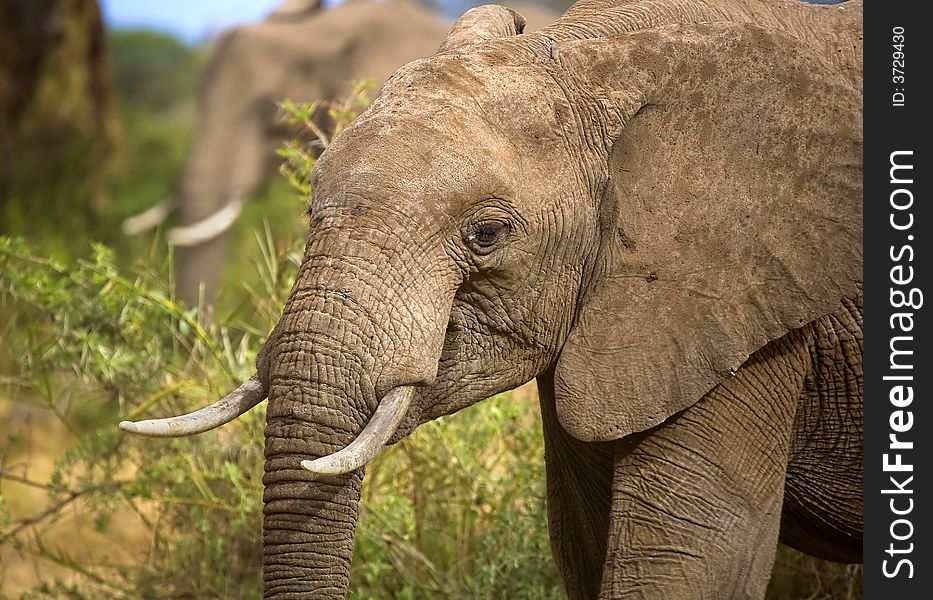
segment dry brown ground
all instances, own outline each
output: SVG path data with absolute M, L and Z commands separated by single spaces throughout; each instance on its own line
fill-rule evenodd
M 127 564 L 143 560 L 152 536 L 133 512 L 114 514 L 107 529 L 99 532 L 80 498 L 70 503 L 56 518 L 52 515 L 43 516 L 49 507 L 46 490 L 3 478 L 0 482 L 0 493 L 14 521 L 21 519 L 38 519 L 17 534 L 16 539 L 25 542 L 40 536 L 44 546 L 55 554 L 75 558 L 84 564 Z M 52 472 L 56 458 L 72 444 L 73 438 L 60 421 L 46 411 L 0 398 L 0 439 L 7 440 L 0 452 L 3 473 L 37 482 L 47 482 Z M 0 545 L 0 596 L 14 598 L 31 589 L 39 582 L 59 578 L 67 583 L 81 577 L 75 570 L 15 547 L 17 542 L 9 540 Z

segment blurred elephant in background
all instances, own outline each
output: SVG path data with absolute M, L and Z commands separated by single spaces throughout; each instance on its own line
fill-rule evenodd
M 352 81 L 371 77 L 381 83 L 406 62 L 434 53 L 450 25 L 425 9 L 406 1 L 349 0 L 325 10 L 319 0 L 287 0 L 260 23 L 238 27 L 220 36 L 198 94 L 197 131 L 175 196 L 123 222 L 124 233 L 135 234 L 159 225 L 173 210 L 178 212 L 180 223 L 167 233 L 167 241 L 176 247 L 177 287 L 180 297 L 190 305 L 198 304 L 202 284 L 206 301 L 210 302 L 222 269 L 226 248 L 226 234 L 251 194 L 275 172 L 280 161 L 275 152 L 293 133 L 278 117 L 277 103 L 286 98 L 299 102 L 316 100 L 331 101 L 344 97 Z M 551 22 L 556 16 L 538 7 L 529 7 L 538 27 Z
M 570 598 L 762 598 L 779 541 L 830 560 L 860 562 L 862 547 L 862 145 L 861 0 L 824 7 L 777 0 L 582 0 L 538 33 L 523 34 L 523 17 L 501 6 L 479 6 L 458 19 L 434 56 L 408 64 L 386 83 L 372 105 L 325 149 L 313 170 L 308 241 L 294 288 L 246 383 L 212 406 L 178 418 L 121 424 L 124 430 L 154 436 L 184 436 L 222 425 L 267 397 L 263 521 L 265 594 L 270 598 L 342 598 L 347 594 L 364 467 L 385 445 L 402 439 L 421 424 L 537 378 L 543 419 L 549 530 L 553 554 Z

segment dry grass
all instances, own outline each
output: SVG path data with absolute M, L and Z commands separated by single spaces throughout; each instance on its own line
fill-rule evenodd
M 122 510 L 112 516 L 107 527 L 101 530 L 95 522 L 97 514 L 94 508 L 86 506 L 82 497 L 51 500 L 45 484 L 52 477 L 56 459 L 74 445 L 75 439 L 58 418 L 32 405 L 15 403 L 0 396 L 0 439 L 9 440 L 0 457 L 3 475 L 0 479 L 0 494 L 14 528 L 2 529 L 3 536 L 13 535 L 0 543 L 0 597 L 18 597 L 36 588 L 40 583 L 55 580 L 70 583 L 80 582 L 85 575 L 75 567 L 81 563 L 96 564 L 133 564 L 142 560 L 151 538 L 137 515 L 131 511 Z

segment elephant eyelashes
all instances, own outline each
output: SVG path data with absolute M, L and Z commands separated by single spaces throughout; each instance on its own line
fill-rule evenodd
M 472 251 L 478 254 L 487 254 L 491 252 L 496 244 L 508 229 L 508 225 L 500 221 L 486 221 L 478 224 L 465 236 L 465 241 Z

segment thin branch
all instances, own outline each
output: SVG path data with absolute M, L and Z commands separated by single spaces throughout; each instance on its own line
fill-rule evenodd
M 87 495 L 101 490 L 119 486 L 119 482 L 108 482 L 108 483 L 95 486 L 80 490 L 73 490 L 66 493 L 66 497 L 60 501 L 48 507 L 44 510 L 32 516 L 19 520 L 17 525 L 13 527 L 0 537 L 0 546 L 15 537 L 25 529 L 35 525 L 60 512 L 69 505 L 80 498 Z
M 60 489 L 28 478 L 22 475 L 18 475 L 12 474 L 11 470 L 0 471 L 0 479 L 15 482 L 35 488 L 47 491 L 60 491 Z

